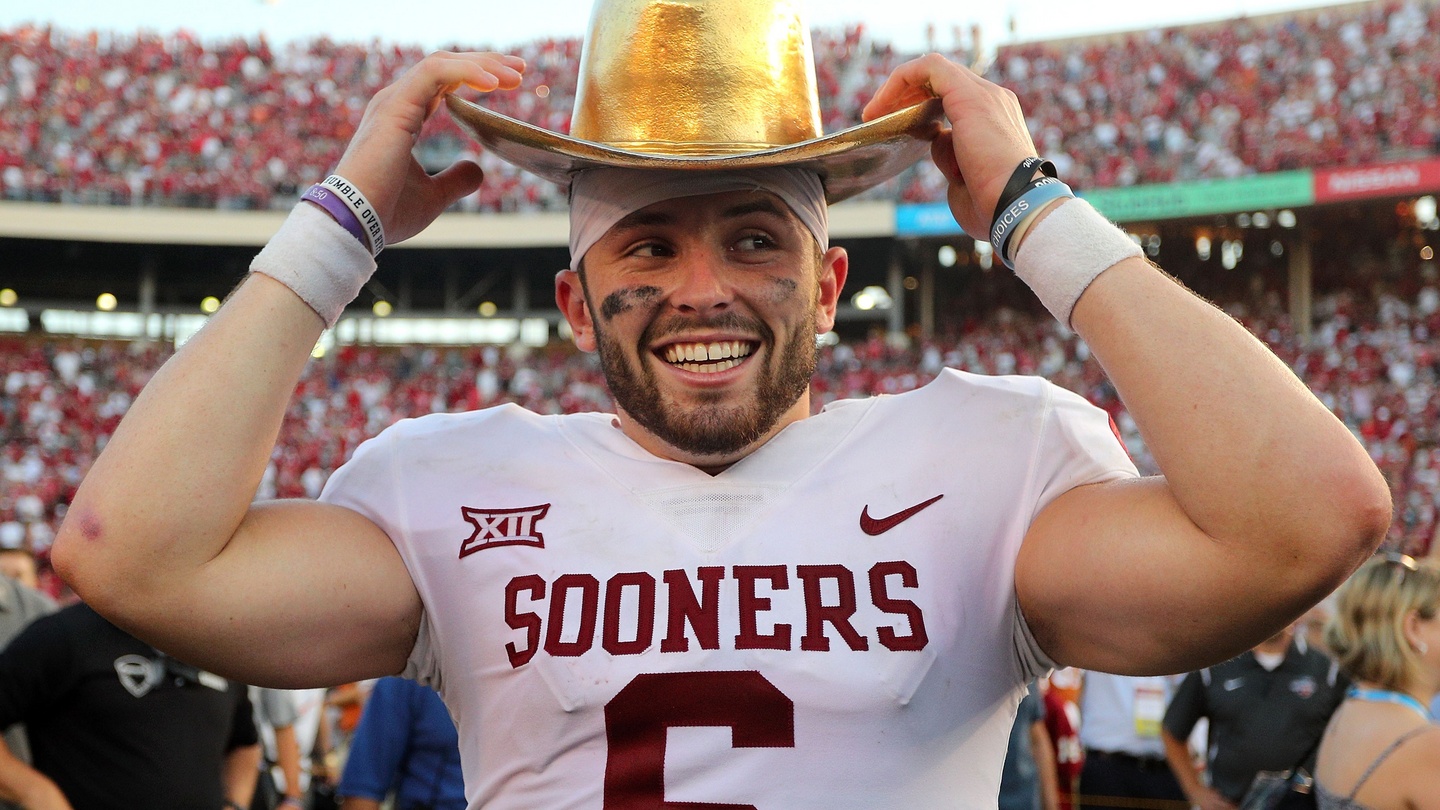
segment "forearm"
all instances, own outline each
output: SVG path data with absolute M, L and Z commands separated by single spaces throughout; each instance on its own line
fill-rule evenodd
M 166 363 L 143 390 L 81 485 L 55 544 L 54 560 L 66 579 L 87 601 L 109 603 L 117 590 L 143 601 L 150 588 L 182 576 L 214 558 L 232 537 L 250 505 L 279 432 L 286 406 L 324 324 L 291 290 L 263 275 L 251 274 L 213 318 Z
M 1039 778 L 1041 805 L 1042 810 L 1058 810 L 1060 805 L 1060 786 L 1054 745 L 1043 723 L 1033 724 L 1031 730 L 1032 750 Z
M 294 727 L 290 726 L 275 729 L 276 758 L 284 778 L 285 788 L 285 796 L 296 798 L 301 797 L 300 758 L 300 751 Z
M 381 803 L 373 799 L 361 797 L 351 797 L 347 796 L 344 799 L 341 810 L 379 810 Z
M 4 740 L 0 737 L 0 800 L 14 802 L 26 808 L 69 808 L 69 804 L 58 787 L 46 776 L 15 757 Z
M 1389 491 L 1362 446 L 1285 365 L 1232 318 L 1192 294 L 1141 259 L 1128 259 L 1102 273 L 1078 301 L 1071 320 L 1115 385 L 1161 469 L 1179 505 L 1194 524 L 1211 537 L 1278 564 L 1290 564 L 1308 558 L 1327 564 L 1339 558 L 1346 573 L 1374 548 L 1388 525 Z
M 1173 736 L 1167 731 L 1162 731 L 1162 735 L 1167 762 L 1181 788 L 1184 795 L 1194 801 L 1202 787 L 1187 744 Z
M 227 800 L 243 807 L 250 807 L 256 784 L 261 758 L 261 750 L 259 744 L 234 749 L 227 753 L 223 765 L 222 782 Z

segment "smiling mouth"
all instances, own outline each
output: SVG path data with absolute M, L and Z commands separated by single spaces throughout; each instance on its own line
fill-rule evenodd
M 660 353 L 665 361 L 676 367 L 689 372 L 700 373 L 717 373 L 733 368 L 754 352 L 755 345 L 747 341 L 720 341 L 714 342 L 675 343 L 665 347 Z

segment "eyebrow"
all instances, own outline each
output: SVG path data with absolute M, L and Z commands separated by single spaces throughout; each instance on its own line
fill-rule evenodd
M 774 200 L 768 197 L 762 197 L 758 199 L 742 202 L 723 210 L 720 215 L 723 218 L 734 218 L 756 213 L 765 213 L 785 219 L 786 213 Z M 631 228 L 673 224 L 674 220 L 670 213 L 642 210 L 631 213 L 621 218 L 610 229 L 617 231 Z
M 721 215 L 726 218 L 738 217 L 754 213 L 766 213 L 785 218 L 785 213 L 770 197 L 762 197 L 755 200 L 743 202 L 724 210 Z
M 647 211 L 642 209 L 631 213 L 621 218 L 611 228 L 612 232 L 630 228 L 670 224 L 674 219 L 666 213 L 655 211 Z

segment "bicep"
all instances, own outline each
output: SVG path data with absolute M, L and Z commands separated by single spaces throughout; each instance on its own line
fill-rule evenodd
M 422 614 L 419 598 L 408 571 L 389 537 L 372 521 L 348 508 L 312 501 L 276 501 L 253 505 L 227 546 L 184 583 L 176 583 L 160 595 L 146 640 L 191 663 L 252 684 L 291 688 L 333 684 L 400 672 L 414 643 Z
M 1189 671 L 1235 655 L 1267 637 L 1287 621 L 1295 596 L 1284 591 L 1284 582 L 1269 579 L 1277 570 L 1256 560 L 1254 551 L 1216 540 L 1200 530 L 1179 506 L 1163 477 L 1116 480 L 1073 488 L 1055 499 L 1038 514 L 1026 533 L 1017 561 L 1016 588 L 1026 619 L 1042 649 L 1058 663 L 1089 669 L 1135 675 Z

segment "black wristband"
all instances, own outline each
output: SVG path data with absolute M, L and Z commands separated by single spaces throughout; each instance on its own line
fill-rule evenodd
M 992 228 L 1006 208 L 1027 190 L 1031 184 L 1034 173 L 1037 169 L 1046 177 L 1057 178 L 1058 172 L 1052 161 L 1035 156 L 1022 160 L 1010 177 L 998 201 L 992 220 Z
M 1067 185 L 1055 178 L 1045 176 L 1031 182 L 1024 189 L 998 218 L 990 234 L 990 239 L 995 255 L 1006 268 L 1013 270 L 1014 265 L 1010 249 L 1010 244 L 1020 224 L 1054 200 L 1064 197 L 1073 197 L 1073 193 Z

